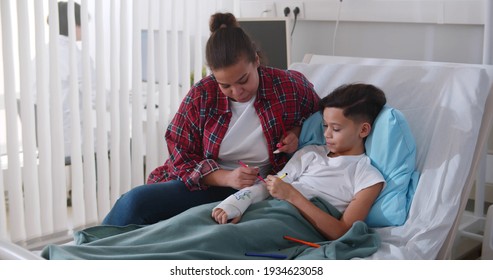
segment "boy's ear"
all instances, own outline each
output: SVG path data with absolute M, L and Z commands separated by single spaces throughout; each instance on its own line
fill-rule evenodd
M 360 137 L 363 138 L 367 137 L 370 134 L 371 130 L 371 125 L 367 122 L 363 122 L 365 123 L 362 123 L 360 131 Z

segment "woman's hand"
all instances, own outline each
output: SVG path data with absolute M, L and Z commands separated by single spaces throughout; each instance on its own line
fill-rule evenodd
M 295 152 L 297 150 L 299 142 L 299 136 L 301 129 L 302 128 L 296 127 L 286 132 L 286 134 L 282 137 L 280 143 L 279 142 L 277 146 L 279 148 L 273 153 L 280 153 L 278 152 L 288 153 L 290 154 Z
M 227 176 L 227 185 L 239 190 L 243 188 L 251 186 L 256 182 L 258 178 L 257 177 L 259 173 L 259 168 L 257 167 L 239 167 L 229 172 Z
M 251 186 L 257 181 L 258 177 L 259 167 L 239 167 L 233 170 L 228 170 L 220 169 L 213 172 L 203 177 L 201 183 L 211 186 L 226 187 L 231 187 L 238 190 Z
M 226 212 L 223 209 L 219 208 L 215 208 L 212 213 L 212 218 L 219 224 L 224 224 L 228 223 L 228 216 Z M 234 218 L 229 222 L 235 224 L 239 222 L 241 218 L 241 216 L 239 216 Z

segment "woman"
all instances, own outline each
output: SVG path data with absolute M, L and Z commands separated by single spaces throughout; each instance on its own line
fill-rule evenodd
M 163 165 L 157 168 L 150 174 L 146 185 L 136 187 L 121 197 L 102 223 L 109 225 L 150 224 L 166 219 L 197 205 L 222 200 L 237 190 L 250 186 L 263 177 L 279 171 L 286 163 L 289 155 L 297 149 L 299 135 L 303 121 L 316 111 L 319 98 L 310 82 L 300 72 L 265 67 L 260 64 L 260 58 L 254 44 L 249 37 L 240 27 L 234 15 L 218 13 L 211 16 L 210 27 L 211 35 L 206 46 L 206 59 L 213 75 L 204 78 L 191 88 L 169 126 L 165 135 L 170 157 Z

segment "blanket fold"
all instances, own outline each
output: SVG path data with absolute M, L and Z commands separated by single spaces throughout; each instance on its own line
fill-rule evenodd
M 244 256 L 246 252 L 281 254 L 286 255 L 287 259 L 346 259 L 366 257 L 377 251 L 380 244 L 380 237 L 363 222 L 356 222 L 345 235 L 335 241 L 327 241 L 290 203 L 270 198 L 250 206 L 238 224 L 217 224 L 211 217 L 211 210 L 219 203 L 211 203 L 192 208 L 174 217 L 152 225 L 144 226 L 131 225 L 123 227 L 111 226 L 96 226 L 74 233 L 75 245 L 49 245 L 42 250 L 42 257 L 49 259 L 108 259 L 112 260 L 123 259 L 195 259 L 263 259 L 263 257 Z M 320 199 L 311 200 L 321 209 L 335 217 L 339 218 L 342 214 L 330 204 Z M 290 236 L 320 244 L 320 249 L 298 244 L 283 238 L 284 234 Z

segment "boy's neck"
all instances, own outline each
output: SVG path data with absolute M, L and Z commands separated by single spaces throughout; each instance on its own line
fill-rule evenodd
M 364 154 L 366 153 L 354 154 L 335 154 L 331 152 L 330 151 L 327 155 L 327 157 L 333 158 L 347 156 L 359 156 Z
M 358 156 L 364 154 L 365 154 L 365 147 L 363 144 L 362 146 L 358 148 L 347 153 L 342 154 L 338 153 L 337 154 L 330 151 L 329 152 L 327 155 L 329 157 L 333 158 L 341 156 Z

